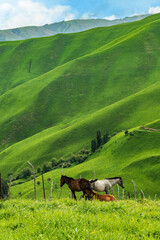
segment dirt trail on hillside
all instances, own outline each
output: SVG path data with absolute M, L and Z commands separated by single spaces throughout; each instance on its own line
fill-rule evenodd
M 144 127 L 141 127 L 141 129 L 151 131 L 160 132 L 160 129 L 156 129 Z

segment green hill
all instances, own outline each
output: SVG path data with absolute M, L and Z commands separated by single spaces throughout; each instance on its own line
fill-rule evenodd
M 139 15 L 131 17 L 127 17 L 123 19 L 110 20 L 100 19 L 90 19 L 80 20 L 82 19 L 76 20 L 64 21 L 51 24 L 47 24 L 43 26 L 35 26 L 23 27 L 12 29 L 4 30 L 0 30 L 0 41 L 5 41 L 22 40 L 32 38 L 43 37 L 55 35 L 59 33 L 72 33 L 79 32 L 94 28 L 101 27 L 105 27 L 114 25 L 119 24 L 136 21 L 140 20 L 148 16 L 150 16 L 146 14 L 144 15 Z
M 31 161 L 36 167 L 50 160 L 54 157 L 58 159 L 63 158 L 84 148 L 90 149 L 90 142 L 95 137 L 96 131 L 101 130 L 103 134 L 106 129 L 112 134 L 123 130 L 135 128 L 134 136 L 125 137 L 124 132 L 118 134 L 105 145 L 102 151 L 91 157 L 85 162 L 66 170 L 66 174 L 76 177 L 82 176 L 88 178 L 93 177 L 92 168 L 95 168 L 99 178 L 121 175 L 126 183 L 130 183 L 132 179 L 136 182 L 138 189 L 142 188 L 148 195 L 151 191 L 152 195 L 160 192 L 158 188 L 159 154 L 158 146 L 159 132 L 140 131 L 138 127 L 144 125 L 158 128 L 160 116 L 159 105 L 160 84 L 159 77 L 159 56 L 160 36 L 158 31 L 160 24 L 160 15 L 157 14 L 136 22 L 113 26 L 106 28 L 99 28 L 75 34 L 61 34 L 51 37 L 11 42 L 0 42 L 0 49 L 1 54 L 0 63 L 0 89 L 1 93 L 0 100 L 0 126 L 1 130 L 0 139 L 0 170 L 5 177 L 8 172 L 18 173 L 22 169 L 27 166 L 27 160 Z M 32 192 L 30 182 L 27 182 L 23 191 L 23 184 L 15 188 L 15 196 L 21 190 L 28 198 Z M 46 174 L 46 177 L 54 175 L 58 184 L 61 170 L 56 170 Z M 130 191 L 132 186 L 128 185 L 125 191 Z M 154 181 L 154 189 L 151 187 Z

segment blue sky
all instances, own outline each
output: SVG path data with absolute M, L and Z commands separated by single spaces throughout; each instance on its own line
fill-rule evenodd
M 0 29 L 13 28 L 23 26 L 35 25 L 39 26 L 48 23 L 48 24 L 64 20 L 80 19 L 93 18 L 104 18 L 112 20 L 116 18 L 123 18 L 129 16 L 148 13 L 154 14 L 160 12 L 160 0 L 0 0 Z
M 121 18 L 127 16 L 135 14 L 148 13 L 148 11 L 151 7 L 155 7 L 160 6 L 160 1 L 158 0 L 78 0 L 50 0 L 44 1 L 46 0 L 41 0 L 41 2 L 42 2 L 48 6 L 48 7 L 53 5 L 54 4 L 68 5 L 72 7 L 72 8 L 78 12 L 79 17 L 85 13 L 89 13 L 94 16 L 99 18 L 103 18 L 107 16 L 111 16 L 114 15 Z

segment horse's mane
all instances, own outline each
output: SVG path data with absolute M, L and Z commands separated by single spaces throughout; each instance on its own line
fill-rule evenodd
M 74 178 L 63 175 L 61 176 L 71 180 L 74 180 Z
M 108 180 L 111 179 L 121 179 L 122 181 L 122 178 L 120 177 L 115 177 L 111 178 L 104 178 Z

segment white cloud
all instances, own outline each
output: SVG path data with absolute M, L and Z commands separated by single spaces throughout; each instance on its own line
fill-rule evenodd
M 89 19 L 90 18 L 90 14 L 89 13 L 85 13 L 79 18 L 82 19 Z
M 0 29 L 6 29 L 25 26 L 38 26 L 64 20 L 70 20 L 75 18 L 76 16 L 76 12 L 72 10 L 73 9 L 69 6 L 61 5 L 57 5 L 51 8 L 49 8 L 45 7 L 42 3 L 36 2 L 32 0 L 13 0 L 0 0 Z
M 160 13 L 160 7 L 158 6 L 156 7 L 151 7 L 148 12 L 150 13 L 148 14 L 153 14 Z
M 97 19 L 97 18 L 94 14 L 90 12 L 87 12 L 83 14 L 83 15 L 79 18 L 84 20 L 85 19 Z
M 109 20 L 113 20 L 117 19 L 115 15 L 111 15 L 111 16 L 104 17 L 104 19 Z

